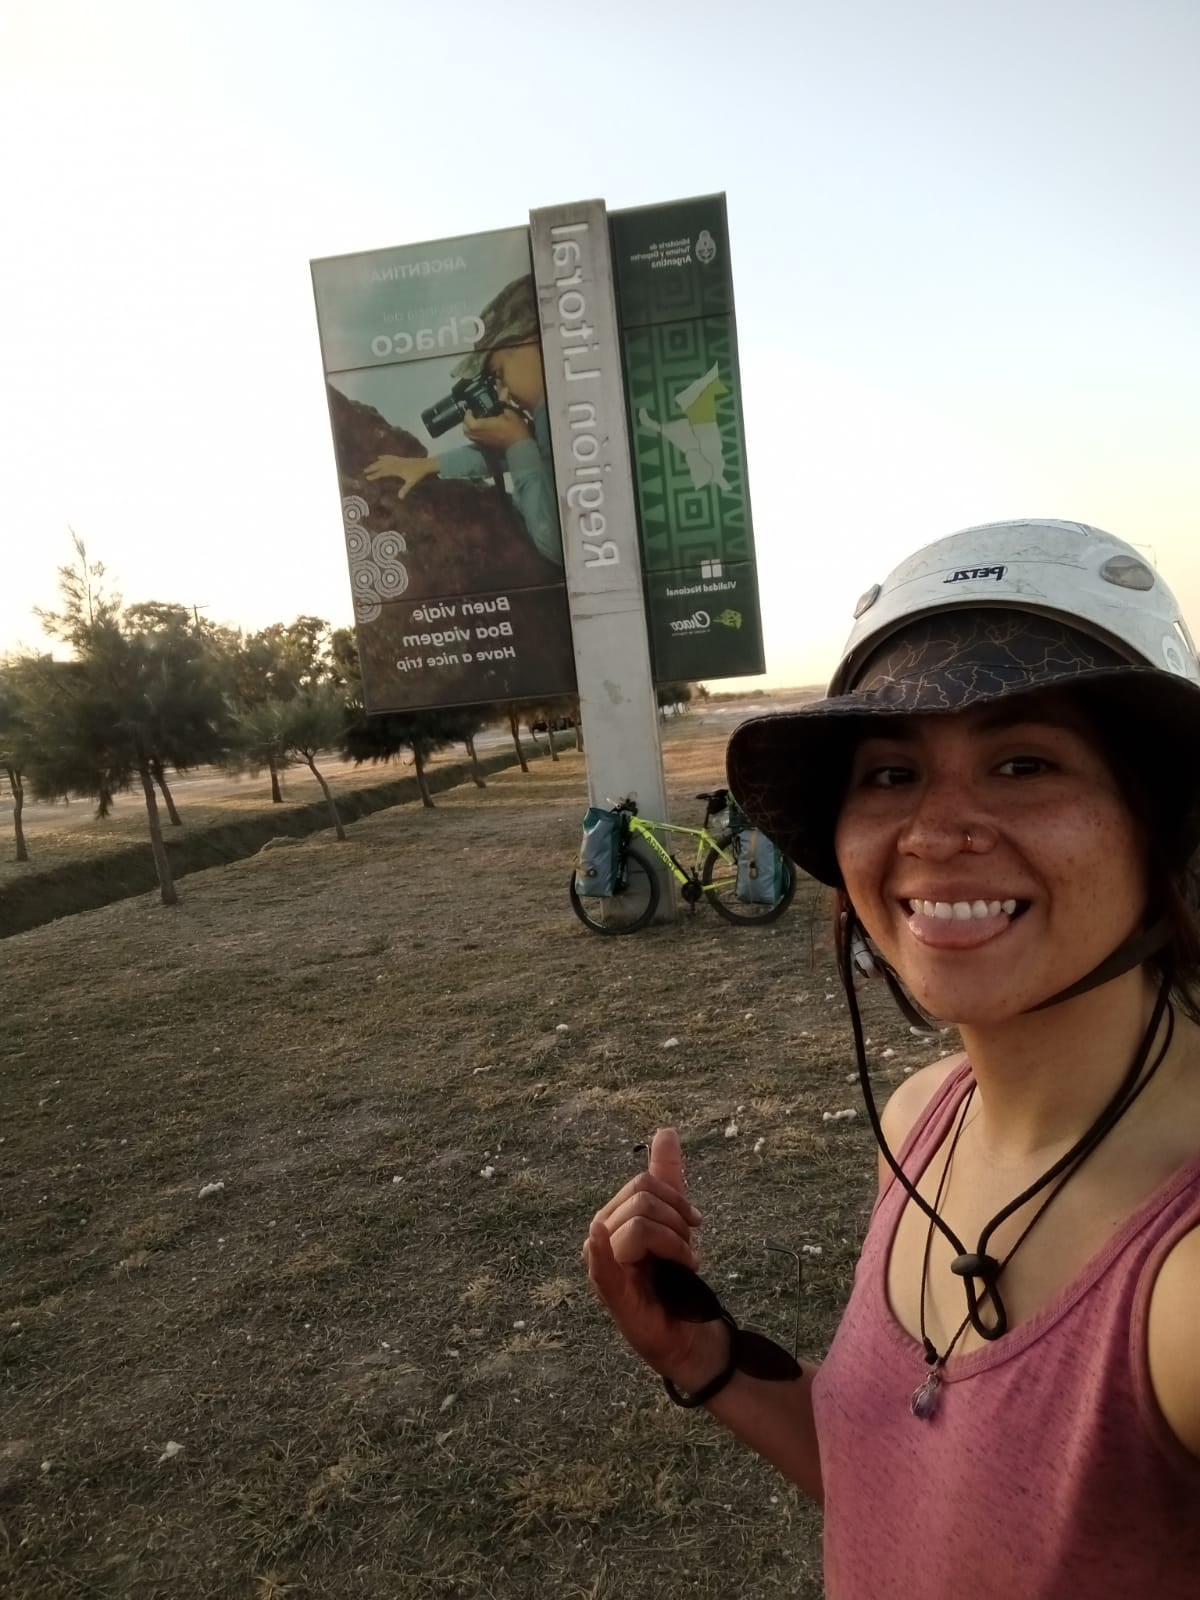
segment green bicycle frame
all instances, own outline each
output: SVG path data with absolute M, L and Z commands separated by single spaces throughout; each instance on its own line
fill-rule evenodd
M 701 867 L 707 850 L 711 849 L 733 866 L 736 858 L 705 828 L 693 828 L 679 825 L 646 820 L 635 814 L 630 814 L 628 818 L 630 833 L 643 839 L 680 884 L 699 881 Z M 695 870 L 690 874 L 657 838 L 654 830 L 691 836 L 697 839 Z M 705 892 L 712 892 L 722 887 L 717 882 L 702 886 Z

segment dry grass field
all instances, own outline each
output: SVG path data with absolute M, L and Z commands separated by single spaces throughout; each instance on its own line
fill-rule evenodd
M 706 1418 L 676 1409 L 609 1331 L 580 1274 L 579 1247 L 590 1213 L 644 1161 L 644 1142 L 660 1122 L 680 1125 L 704 1227 L 705 1272 L 741 1318 L 791 1341 L 794 1271 L 763 1239 L 806 1246 L 800 1344 L 819 1356 L 845 1296 L 872 1191 L 874 1157 L 866 1121 L 822 1122 L 822 1112 L 857 1104 L 847 1030 L 819 900 L 808 883 L 777 926 L 741 931 L 706 910 L 625 940 L 593 937 L 572 918 L 565 892 L 585 796 L 581 756 L 439 796 L 437 811 L 395 807 L 354 825 L 344 846 L 325 835 L 185 879 L 174 912 L 143 895 L 0 943 L 0 1349 L 0 1591 L 14 1600 L 316 1600 L 548 1597 L 588 1600 L 819 1596 L 819 1519 L 798 1494 Z M 727 721 L 686 718 L 665 745 L 674 816 L 690 820 L 695 791 L 720 780 Z M 865 1001 L 882 1094 L 928 1051 L 874 995 Z

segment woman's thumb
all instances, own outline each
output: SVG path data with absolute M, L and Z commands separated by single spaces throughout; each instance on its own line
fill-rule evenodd
M 684 1172 L 682 1150 L 678 1132 L 673 1126 L 657 1129 L 652 1139 L 648 1165 L 650 1173 L 681 1194 L 686 1194 L 687 1188 Z

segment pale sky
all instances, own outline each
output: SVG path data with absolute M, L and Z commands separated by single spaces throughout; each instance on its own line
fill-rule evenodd
M 1193 0 L 888 0 L 599 1 L 587 10 L 544 2 L 436 6 L 340 0 L 0 0 L 0 649 L 41 643 L 31 607 L 49 603 L 75 527 L 128 599 L 174 599 L 251 628 L 309 611 L 346 623 L 351 607 L 310 282 L 309 258 L 523 224 L 531 208 L 600 195 L 613 209 L 724 189 L 728 195 L 749 465 L 770 683 L 827 678 L 859 594 L 913 547 L 960 526 L 1019 515 L 1087 520 L 1149 549 L 1200 635 L 1200 6 Z

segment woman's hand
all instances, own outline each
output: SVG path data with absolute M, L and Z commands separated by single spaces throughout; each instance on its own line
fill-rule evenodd
M 659 1129 L 652 1142 L 648 1170 L 628 1182 L 593 1218 L 583 1252 L 591 1283 L 627 1342 L 652 1368 L 685 1390 L 696 1390 L 722 1370 L 728 1347 L 728 1333 L 723 1323 L 689 1323 L 671 1317 L 658 1300 L 650 1278 L 651 1256 L 674 1260 L 695 1271 L 699 1261 L 692 1244 L 692 1230 L 700 1225 L 701 1215 L 688 1201 L 679 1139 L 675 1128 Z
M 440 470 L 437 456 L 414 458 L 403 458 L 392 455 L 385 455 L 377 459 L 365 468 L 364 476 L 373 482 L 386 477 L 400 478 L 404 482 L 397 498 L 403 499 L 413 488 L 427 477 L 434 475 Z

